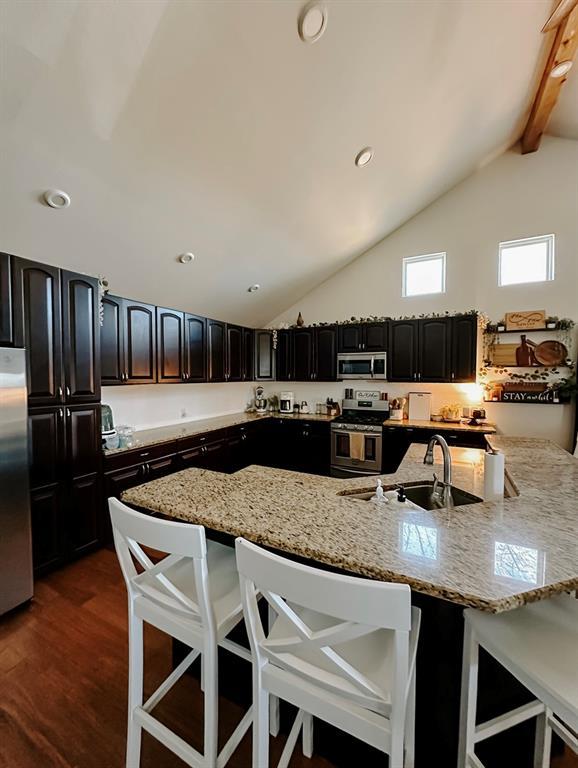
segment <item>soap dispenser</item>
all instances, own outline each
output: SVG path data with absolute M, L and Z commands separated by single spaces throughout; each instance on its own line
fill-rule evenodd
M 381 479 L 378 479 L 376 489 L 375 495 L 371 499 L 372 501 L 383 502 L 387 501 L 384 492 Z

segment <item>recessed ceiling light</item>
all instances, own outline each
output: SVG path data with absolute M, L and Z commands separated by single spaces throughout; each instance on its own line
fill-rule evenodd
M 355 163 L 357 167 L 362 167 L 368 164 L 371 160 L 373 156 L 373 149 L 370 147 L 366 147 L 360 150 L 355 159 Z
M 194 254 L 190 252 L 187 252 L 182 254 L 178 257 L 178 261 L 183 264 L 187 264 L 192 262 L 195 258 Z
M 70 197 L 67 193 L 61 190 L 54 189 L 45 191 L 43 198 L 48 206 L 57 209 L 61 209 L 69 207 L 71 202 Z
M 571 60 L 564 60 L 553 67 L 550 72 L 550 76 L 554 78 L 561 78 L 569 72 L 572 67 L 573 63 Z
M 323 5 L 315 2 L 307 4 L 301 11 L 298 21 L 298 30 L 300 38 L 307 43 L 312 43 L 317 41 L 325 31 L 327 24 L 327 8 Z
M 258 284 L 252 284 L 247 290 L 252 293 L 257 291 L 260 289 L 260 285 Z

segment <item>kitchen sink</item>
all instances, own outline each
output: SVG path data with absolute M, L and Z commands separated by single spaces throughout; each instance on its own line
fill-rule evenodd
M 448 505 L 442 497 L 443 491 L 443 483 L 438 483 L 438 492 L 434 494 L 434 481 L 420 481 L 403 484 L 403 488 L 408 501 L 425 510 L 443 509 L 449 506 L 459 506 L 483 502 L 482 498 L 451 485 L 451 499 Z M 340 496 L 362 501 L 370 501 L 375 495 L 375 489 L 364 489 L 357 491 L 341 491 Z M 397 499 L 397 489 L 401 486 L 389 486 L 384 488 L 384 492 L 388 501 Z

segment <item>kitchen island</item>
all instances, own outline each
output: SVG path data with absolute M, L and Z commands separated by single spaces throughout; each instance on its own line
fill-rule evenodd
M 375 485 L 375 479 L 360 478 L 343 480 L 253 466 L 231 475 L 192 468 L 126 491 L 122 499 L 137 508 L 205 526 L 210 534 L 233 538 L 238 535 L 290 555 L 350 573 L 409 584 L 424 617 L 418 657 L 417 752 L 418 765 L 431 765 L 432 744 L 439 765 L 455 766 L 463 622 L 462 605 L 498 613 L 578 587 L 576 556 L 578 549 L 578 461 L 550 441 L 492 436 L 487 441 L 504 452 L 512 496 L 497 502 L 484 502 L 429 512 L 391 508 L 348 497 L 351 492 Z M 482 657 L 479 714 L 485 719 L 527 701 L 527 694 L 490 660 Z M 530 765 L 533 723 L 528 722 L 511 736 L 502 734 L 479 750 L 488 767 L 504 765 L 499 761 L 516 740 L 516 766 Z M 475 449 L 451 449 L 454 464 L 453 485 L 479 496 L 483 487 L 483 452 Z M 432 471 L 441 472 L 441 453 L 436 446 L 435 467 L 423 466 L 424 446 L 413 444 L 395 474 L 382 476 L 384 486 L 431 478 Z

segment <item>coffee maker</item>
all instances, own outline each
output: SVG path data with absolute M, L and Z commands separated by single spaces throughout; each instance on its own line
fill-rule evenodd
M 285 391 L 280 393 L 280 405 L 279 407 L 280 413 L 284 413 L 286 414 L 293 413 L 294 403 L 294 396 L 293 392 Z

